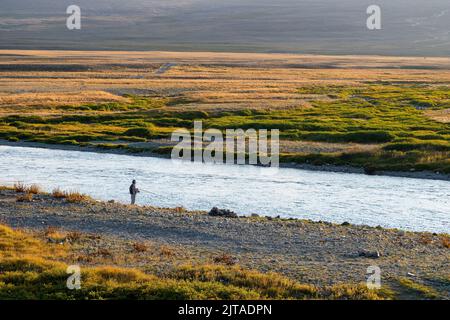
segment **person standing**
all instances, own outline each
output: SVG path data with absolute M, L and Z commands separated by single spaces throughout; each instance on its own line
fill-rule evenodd
M 136 200 L 136 194 L 140 192 L 138 188 L 136 186 L 136 180 L 133 180 L 131 186 L 130 184 L 129 190 L 131 197 L 131 204 L 134 205 Z

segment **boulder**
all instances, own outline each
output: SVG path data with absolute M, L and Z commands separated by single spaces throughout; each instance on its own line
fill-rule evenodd
M 235 212 L 225 209 L 220 209 L 216 207 L 213 207 L 208 214 L 210 216 L 223 217 L 234 218 L 238 218 L 237 214 Z

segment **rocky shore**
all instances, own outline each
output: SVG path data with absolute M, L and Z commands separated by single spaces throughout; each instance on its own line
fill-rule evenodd
M 45 194 L 35 194 L 32 199 L 22 199 L 20 193 L 10 188 L 2 188 L 0 192 L 0 223 L 18 228 L 41 232 L 49 228 L 93 234 L 102 239 L 102 245 L 112 251 L 130 242 L 149 242 L 160 245 L 177 247 L 184 253 L 177 261 L 176 254 L 170 264 L 181 263 L 186 260 L 203 262 L 214 261 L 221 256 L 227 256 L 230 263 L 265 272 L 272 271 L 306 283 L 322 285 L 345 283 L 366 283 L 368 266 L 378 266 L 381 270 L 382 282 L 392 288 L 397 288 L 401 298 L 416 297 L 418 288 L 402 287 L 401 283 L 405 279 L 420 286 L 425 286 L 442 298 L 450 298 L 450 243 L 448 235 L 410 232 L 345 224 L 339 225 L 323 222 L 261 217 L 236 217 L 227 211 L 214 210 L 211 215 L 206 212 L 189 212 L 181 208 L 170 209 L 124 205 L 90 200 L 74 203 Z M 137 262 L 124 263 L 134 267 Z

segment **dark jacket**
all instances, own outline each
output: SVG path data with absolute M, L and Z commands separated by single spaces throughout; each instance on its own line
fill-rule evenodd
M 131 195 L 134 195 L 138 193 L 138 189 L 137 189 L 135 184 L 131 184 L 129 188 L 129 191 Z

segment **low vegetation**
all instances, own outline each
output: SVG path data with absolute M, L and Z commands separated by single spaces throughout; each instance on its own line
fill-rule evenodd
M 439 297 L 439 293 L 434 289 L 426 285 L 416 282 L 411 279 L 405 278 L 399 278 L 398 282 L 406 291 L 406 293 L 417 294 L 421 296 L 426 299 L 436 299 Z
M 16 182 L 11 189 L 18 193 L 19 193 L 15 199 L 19 202 L 31 202 L 33 199 L 33 195 L 46 194 L 39 185 L 35 184 L 27 185 L 21 182 Z M 76 203 L 94 201 L 91 197 L 85 194 L 72 190 L 61 190 L 60 188 L 56 188 L 52 191 L 51 196 L 57 199 L 63 199 L 70 203 Z M 6 186 L 1 188 L 7 188 Z
M 23 193 L 34 194 L 38 194 L 42 192 L 42 190 L 40 186 L 36 184 L 26 185 L 21 182 L 16 182 L 13 187 L 16 192 Z
M 31 202 L 33 199 L 33 194 L 31 193 L 25 193 L 21 195 L 18 195 L 16 198 L 17 203 L 18 202 Z
M 170 147 L 157 148 L 138 144 L 149 139 L 169 138 L 172 131 L 181 127 L 192 129 L 194 120 L 202 120 L 205 128 L 225 129 L 230 128 L 280 129 L 283 141 L 305 141 L 326 143 L 371 144 L 379 147 L 359 152 L 298 152 L 285 150 L 281 156 L 281 161 L 321 165 L 328 164 L 361 167 L 367 171 L 390 170 L 398 171 L 427 170 L 450 173 L 450 123 L 439 122 L 427 116 L 427 112 L 434 110 L 446 110 L 450 108 L 450 89 L 444 86 L 419 85 L 367 84 L 354 86 L 343 85 L 307 86 L 298 89 L 298 93 L 311 99 L 310 106 L 277 110 L 265 109 L 217 110 L 208 112 L 183 108 L 183 104 L 192 102 L 181 101 L 177 98 L 170 99 L 127 96 L 127 102 L 118 102 L 102 105 L 74 106 L 70 110 L 77 110 L 78 114 L 65 114 L 67 107 L 53 115 L 10 115 L 0 118 L 0 137 L 12 141 L 21 140 L 79 146 L 93 146 L 104 149 L 120 149 L 130 152 L 152 151 L 158 153 L 170 153 Z
M 360 285 L 342 285 L 323 288 L 303 284 L 274 273 L 264 274 L 237 266 L 211 265 L 186 265 L 173 268 L 173 270 L 162 275 L 151 274 L 135 269 L 107 266 L 81 266 L 81 290 L 69 290 L 66 285 L 68 277 L 67 267 L 70 263 L 72 246 L 71 241 L 63 241 L 69 237 L 75 242 L 82 235 L 71 232 L 64 235 L 55 228 L 48 228 L 44 235 L 50 241 L 44 242 L 35 235 L 12 229 L 0 224 L 0 299 L 325 299 L 380 299 L 384 297 Z M 143 245 L 134 243 L 133 248 L 140 253 L 145 252 Z
M 76 203 L 83 202 L 92 201 L 91 197 L 85 194 L 83 194 L 77 191 L 64 191 L 59 188 L 57 188 L 53 190 L 51 195 L 55 198 L 60 199 L 64 199 L 68 202 L 71 203 Z

